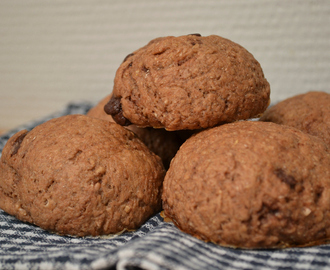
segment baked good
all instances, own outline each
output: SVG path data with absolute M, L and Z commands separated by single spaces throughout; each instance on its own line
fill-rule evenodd
M 322 140 L 291 127 L 273 123 L 254 121 L 239 121 L 203 131 L 189 138 L 182 146 L 173 160 L 164 180 L 162 197 L 165 214 L 183 231 L 201 239 L 226 246 L 244 248 L 279 248 L 291 246 L 303 246 L 326 242 L 330 237 L 330 155 L 328 147 Z
M 297 95 L 282 101 L 267 109 L 260 119 L 260 121 L 274 122 L 275 123 L 291 126 L 299 129 L 307 133 L 318 137 L 322 139 L 330 146 L 330 94 L 322 91 L 311 91 L 306 93 Z
M 115 76 L 112 100 L 105 106 L 106 113 L 112 115 L 115 121 L 122 125 L 134 124 L 141 127 L 165 128 L 170 131 L 187 129 L 189 130 L 209 128 L 224 123 L 256 117 L 266 109 L 269 103 L 270 87 L 257 60 L 243 47 L 227 39 L 214 35 L 204 37 L 197 34 L 175 37 L 171 36 L 158 38 L 151 41 L 145 46 L 128 55 L 118 69 Z
M 156 129 L 149 127 L 145 128 L 141 128 L 135 125 L 130 125 L 125 127 L 134 132 L 146 145 L 151 151 L 160 156 L 166 169 L 168 168 L 171 160 L 175 155 L 177 151 L 186 138 L 182 137 L 184 131 L 176 131 L 170 132 L 163 129 Z M 87 116 L 107 120 L 111 122 L 115 122 L 112 117 L 113 116 L 106 114 L 103 107 L 107 104 L 111 97 L 111 95 L 109 95 L 104 98 L 95 106 L 88 111 Z
M 111 234 L 138 228 L 152 215 L 160 211 L 162 183 L 165 172 L 160 158 L 153 153 L 130 131 L 114 123 L 81 115 L 68 115 L 50 120 L 36 127 L 30 131 L 23 130 L 10 137 L 3 150 L 0 162 L 0 208 L 19 219 L 60 234 L 78 236 Z

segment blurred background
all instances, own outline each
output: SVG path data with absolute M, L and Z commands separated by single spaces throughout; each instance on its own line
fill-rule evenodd
M 271 98 L 273 103 L 294 95 L 312 90 L 322 90 L 330 93 L 330 1 L 304 0 L 277 1 L 269 0 L 232 0 L 228 1 L 214 0 L 169 0 L 165 1 L 145 0 L 98 1 L 78 0 L 69 1 L 29 0 L 0 0 L 0 132 L 40 118 L 63 109 L 70 101 L 87 101 L 96 102 L 111 93 L 115 72 L 126 55 L 148 43 L 152 38 L 171 35 L 175 36 L 196 33 L 204 35 L 216 34 L 235 41 L 251 52 L 260 63 L 271 86 Z

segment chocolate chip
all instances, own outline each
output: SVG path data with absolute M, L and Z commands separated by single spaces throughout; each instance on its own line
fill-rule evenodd
M 202 35 L 198 33 L 194 33 L 192 34 L 188 34 L 191 35 L 196 36 L 200 36 Z
M 20 134 L 16 139 L 14 142 L 13 146 L 13 150 L 11 154 L 11 157 L 16 154 L 17 154 L 18 151 L 20 147 L 22 142 L 23 142 L 23 140 L 27 134 L 28 132 L 29 131 L 25 131 L 25 133 Z
M 104 110 L 107 114 L 111 115 L 115 122 L 120 125 L 125 126 L 127 126 L 131 124 L 131 123 L 128 119 L 124 117 L 121 105 L 121 97 L 117 97 L 113 96 L 112 97 L 108 103 L 104 106 Z
M 197 44 L 197 43 L 201 45 L 202 44 L 202 40 L 200 39 L 194 39 L 190 40 L 191 45 L 193 46 Z M 190 34 L 190 36 L 195 36 L 200 37 L 202 36 L 198 33 L 194 33 L 196 34 Z
M 120 104 L 121 98 L 119 97 L 112 96 L 108 103 L 104 106 L 104 111 L 108 114 L 113 115 L 118 114 L 121 110 L 121 102 Z
M 274 174 L 283 182 L 290 186 L 291 189 L 294 189 L 297 183 L 297 181 L 293 176 L 285 174 L 284 170 L 283 170 L 279 168 L 274 171 Z
M 129 58 L 135 54 L 133 53 L 128 54 L 124 59 L 123 62 L 124 62 Z
M 318 203 L 319 200 L 322 195 L 324 189 L 325 188 L 321 186 L 317 186 L 314 190 L 315 190 L 314 193 L 314 202 L 317 203 Z
M 149 71 L 149 69 L 147 67 L 143 66 L 142 69 L 143 72 L 148 73 Z

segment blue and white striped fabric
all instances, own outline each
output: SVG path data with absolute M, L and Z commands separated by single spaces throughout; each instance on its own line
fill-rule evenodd
M 173 269 L 177 270 L 198 269 L 307 269 L 330 269 L 330 245 L 326 245 L 304 248 L 294 248 L 278 250 L 247 250 L 226 248 L 210 243 L 206 243 L 180 231 L 171 223 L 164 222 L 160 214 L 153 217 L 144 224 L 139 230 L 132 232 L 126 232 L 120 235 L 111 237 L 84 237 L 84 238 L 61 236 L 45 231 L 33 225 L 22 222 L 0 210 L 0 269 L 125 269 L 129 270 L 136 269 Z M 92 104 L 82 102 L 68 105 L 63 111 L 36 122 L 31 123 L 10 132 L 0 137 L 0 152 L 10 136 L 22 128 L 31 129 L 35 126 L 51 118 L 67 114 L 86 113 Z

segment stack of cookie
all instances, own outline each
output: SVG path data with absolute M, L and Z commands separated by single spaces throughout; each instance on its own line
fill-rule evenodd
M 264 112 L 269 104 L 270 88 L 259 64 L 250 53 L 240 46 L 230 41 L 217 36 L 187 35 L 189 36 L 157 38 L 144 47 L 127 56 L 116 73 L 113 95 L 105 107 L 105 112 L 111 115 L 121 125 L 135 125 L 141 127 L 163 128 L 169 132 L 184 130 L 191 130 L 200 132 L 187 140 L 175 155 L 166 174 L 162 199 L 165 213 L 182 230 L 199 238 L 224 245 L 247 248 L 269 248 L 308 245 L 318 242 L 326 241 L 330 236 L 329 194 L 330 182 L 330 159 L 327 147 L 323 142 L 294 128 L 258 121 L 239 121 L 256 117 Z M 325 101 L 324 107 L 329 108 L 329 101 Z
M 62 234 L 87 235 L 115 233 L 125 229 L 135 229 L 163 207 L 166 216 L 183 231 L 204 240 L 227 246 L 246 248 L 271 248 L 312 245 L 326 242 L 330 237 L 330 157 L 329 144 L 323 140 L 282 122 L 274 123 L 276 117 L 267 117 L 279 113 L 275 106 L 266 111 L 269 104 L 270 87 L 257 60 L 243 47 L 227 39 L 215 35 L 202 37 L 199 33 L 185 36 L 157 38 L 127 56 L 117 70 L 112 94 L 107 96 L 85 116 L 69 116 L 49 121 L 29 132 L 23 131 L 9 140 L 3 151 L 0 176 L 1 208 L 23 220 Z M 326 94 L 327 110 L 323 110 L 324 122 L 329 135 L 329 95 Z M 322 125 L 308 124 L 306 128 L 310 130 L 313 125 L 322 130 Z M 266 112 L 260 121 L 249 121 Z M 296 116 L 292 122 L 301 121 Z

